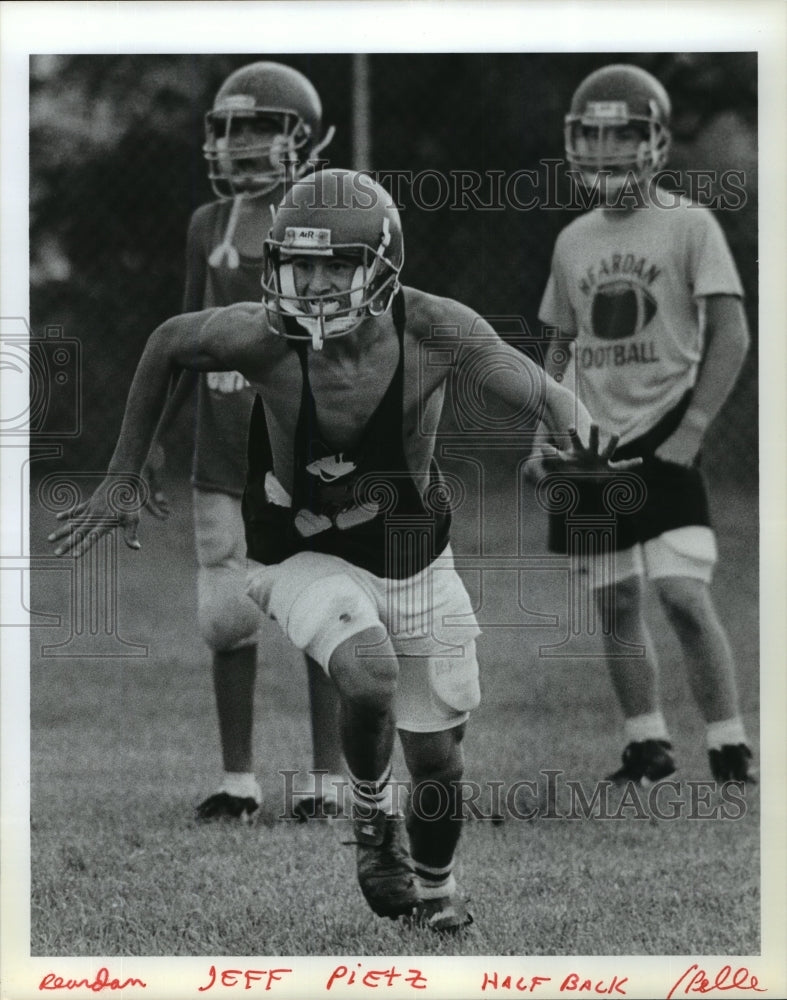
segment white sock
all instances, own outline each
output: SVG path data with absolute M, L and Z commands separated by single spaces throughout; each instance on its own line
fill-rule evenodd
M 625 719 L 625 733 L 627 742 L 642 742 L 648 740 L 660 740 L 669 741 L 668 731 L 662 712 L 658 710 L 653 712 Z
M 456 881 L 450 866 L 446 869 L 447 874 L 442 878 L 428 877 L 423 874 L 424 867 L 416 863 L 415 868 L 418 879 L 420 896 L 425 899 L 456 895 L 457 889 Z M 430 873 L 437 871 L 434 869 L 427 869 Z
M 737 715 L 729 719 L 708 723 L 706 729 L 706 745 L 708 750 L 719 749 L 725 745 L 748 744 L 741 718 Z
M 230 772 L 224 771 L 219 790 L 240 798 L 252 798 L 259 802 L 261 798 L 261 791 L 253 772 Z

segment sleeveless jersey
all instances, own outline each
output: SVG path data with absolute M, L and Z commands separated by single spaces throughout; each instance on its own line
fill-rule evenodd
M 294 444 L 294 484 L 291 508 L 277 507 L 265 498 L 264 477 L 273 466 L 264 420 L 264 411 L 260 399 L 255 403 L 249 436 L 249 475 L 243 505 L 249 556 L 264 564 L 279 562 L 298 551 L 313 551 L 337 556 L 379 577 L 400 579 L 416 575 L 441 554 L 449 542 L 451 515 L 439 502 L 442 481 L 437 463 L 432 459 L 425 501 L 408 468 L 403 441 L 404 411 L 404 298 L 400 292 L 393 302 L 393 317 L 399 344 L 399 358 L 394 375 L 355 448 L 338 453 L 320 437 L 319 418 L 308 375 L 308 347 L 305 341 L 291 341 L 299 357 L 302 374 L 302 391 Z
M 199 374 L 195 418 L 195 440 L 192 467 L 192 485 L 241 497 L 246 477 L 246 442 L 254 393 L 245 378 L 236 372 L 209 372 Z M 192 278 L 204 271 L 204 288 L 198 301 L 190 301 L 188 289 L 183 311 L 188 312 L 246 301 L 260 302 L 261 292 L 262 258 L 241 255 L 237 269 L 228 268 L 225 258 L 218 267 L 211 266 L 207 259 L 223 239 L 232 202 L 218 201 L 202 207 L 195 212 L 190 226 L 188 272 Z M 192 298 L 197 298 L 201 289 L 198 282 Z
M 621 218 L 610 218 L 597 208 L 566 226 L 556 241 L 550 276 L 539 311 L 539 321 L 574 339 L 564 384 L 575 391 L 604 432 L 620 434 L 621 445 L 638 438 L 657 425 L 694 386 L 704 348 L 701 297 L 714 294 L 742 295 L 741 283 L 721 228 L 711 212 L 682 198 L 677 206 L 660 208 L 656 204 L 634 210 Z

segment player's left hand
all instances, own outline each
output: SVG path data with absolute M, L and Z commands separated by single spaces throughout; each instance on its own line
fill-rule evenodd
M 572 473 L 602 473 L 625 470 L 638 466 L 643 462 L 640 457 L 615 461 L 612 458 L 618 445 L 619 435 L 612 434 L 604 448 L 600 450 L 600 435 L 598 425 L 591 423 L 587 445 L 583 442 L 576 429 L 569 429 L 570 447 L 562 450 L 550 445 L 542 447 L 541 463 L 545 473 L 555 472 Z
M 76 558 L 81 556 L 95 545 L 101 537 L 118 527 L 122 529 L 124 541 L 128 547 L 137 550 L 142 548 L 137 536 L 141 503 L 130 495 L 128 482 L 122 484 L 122 504 L 113 499 L 113 495 L 118 488 L 117 480 L 105 479 L 89 499 L 68 510 L 57 514 L 57 520 L 69 522 L 48 535 L 48 541 L 57 543 L 53 553 L 57 556 L 70 555 Z

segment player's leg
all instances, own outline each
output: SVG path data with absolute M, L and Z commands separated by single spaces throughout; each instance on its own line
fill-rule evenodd
M 598 611 L 603 625 L 602 631 L 609 677 L 624 718 L 625 745 L 620 767 L 606 778 L 620 784 L 628 782 L 653 782 L 665 778 L 675 770 L 671 744 L 661 708 L 657 654 L 645 618 L 646 591 L 642 575 L 642 564 L 639 546 L 616 553 L 611 571 L 608 566 L 603 576 L 592 563 L 588 567 L 590 580 L 610 578 L 612 582 L 594 589 Z
M 324 667 L 336 685 L 340 703 L 340 734 L 352 791 L 358 879 L 366 901 L 378 915 L 394 917 L 411 912 L 418 897 L 403 830 L 403 818 L 398 814 L 391 784 L 391 763 L 395 730 L 393 709 L 398 677 L 398 660 L 380 616 L 375 595 L 366 588 L 358 569 L 335 557 L 303 552 L 276 566 L 253 569 L 249 576 L 249 592 L 262 609 L 279 623 L 292 643 Z
M 610 511 L 610 502 L 614 497 L 609 480 L 577 481 L 578 501 L 570 522 L 561 501 L 549 516 L 549 551 L 570 556 L 574 573 L 579 575 L 583 600 L 587 597 L 595 603 L 611 686 L 624 718 L 625 740 L 621 766 L 605 777 L 617 783 L 655 781 L 672 773 L 675 768 L 668 734 L 660 703 L 658 661 L 644 613 L 646 596 L 642 579 L 644 570 L 640 542 L 641 510 Z M 597 525 L 600 517 L 609 522 L 611 512 L 615 514 L 616 541 L 620 547 L 611 553 L 601 550 L 607 536 L 599 539 Z M 587 537 L 582 537 L 579 530 L 580 514 L 587 525 Z M 644 496 L 650 498 L 649 485 L 646 481 Z M 636 470 L 637 476 L 644 475 L 644 466 Z M 641 454 L 636 450 L 626 456 Z
M 675 631 L 683 653 L 692 693 L 706 726 L 706 744 L 712 772 L 716 780 L 754 780 L 750 764 L 752 756 L 740 712 L 734 657 L 727 633 L 717 613 L 710 590 L 710 583 L 717 556 L 712 530 L 704 526 L 689 526 L 663 534 L 645 547 L 648 569 L 667 619 Z
M 314 792 L 304 792 L 297 796 L 293 806 L 293 815 L 303 821 L 313 818 L 322 818 L 339 815 L 342 810 L 342 788 L 344 787 L 342 745 L 339 723 L 339 697 L 334 683 L 326 674 L 321 665 L 307 655 L 306 659 L 313 755 Z
M 246 596 L 246 571 L 245 546 L 239 499 L 226 494 L 195 489 L 193 494 L 195 533 L 198 564 L 198 615 L 201 634 L 212 653 L 212 671 L 224 773 L 216 790 L 197 807 L 196 817 L 201 821 L 225 817 L 249 820 L 260 807 L 261 793 L 254 774 L 253 748 L 254 694 L 257 665 L 256 635 L 260 624 L 260 609 Z
M 341 643 L 330 656 L 329 669 L 339 693 L 342 743 L 351 784 L 358 880 L 365 898 L 376 914 L 393 918 L 411 913 L 418 900 L 417 886 L 406 844 L 404 825 L 392 784 L 392 760 L 395 726 L 393 710 L 398 678 L 398 660 L 385 628 L 377 624 Z
M 462 743 L 469 714 L 480 702 L 479 671 L 475 641 L 479 631 L 466 590 L 454 567 L 449 549 L 423 573 L 406 581 L 388 581 L 392 607 L 400 610 L 400 628 L 395 639 L 400 668 L 395 710 L 401 742 L 411 779 L 411 790 L 407 813 L 407 827 L 420 896 L 414 919 L 438 932 L 455 932 L 473 921 L 457 885 L 454 870 L 455 855 L 464 822 L 461 783 L 464 766 Z M 419 607 L 425 595 L 427 602 L 422 614 Z
M 460 790 L 464 767 L 462 745 L 465 723 L 440 732 L 420 733 L 400 730 L 400 737 L 412 784 L 407 814 L 407 826 L 414 869 L 418 879 L 420 900 L 416 908 L 416 919 L 437 932 L 455 932 L 473 921 L 459 892 L 454 873 L 455 854 L 463 829 L 462 801 Z

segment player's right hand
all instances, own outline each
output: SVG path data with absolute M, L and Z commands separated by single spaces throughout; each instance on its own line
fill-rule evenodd
M 145 509 L 155 517 L 161 520 L 166 520 L 170 514 L 169 502 L 160 484 L 160 476 L 165 464 L 165 453 L 163 447 L 156 442 L 151 448 L 140 475 L 148 483 L 148 493 L 144 505 Z
M 48 536 L 48 541 L 57 543 L 54 550 L 56 556 L 69 555 L 78 558 L 94 546 L 101 537 L 118 527 L 122 529 L 124 541 L 128 547 L 137 550 L 142 548 L 137 536 L 139 520 L 139 481 L 133 482 L 126 478 L 106 478 L 89 499 L 68 510 L 57 514 L 57 520 L 68 522 Z
M 604 448 L 600 448 L 600 430 L 597 424 L 590 424 L 588 443 L 584 443 L 574 427 L 568 431 L 570 442 L 569 448 L 561 449 L 551 445 L 542 445 L 539 458 L 540 468 L 545 473 L 553 472 L 572 473 L 605 473 L 630 469 L 642 464 L 641 457 L 619 460 L 612 460 L 617 447 L 619 436 L 612 434 Z

